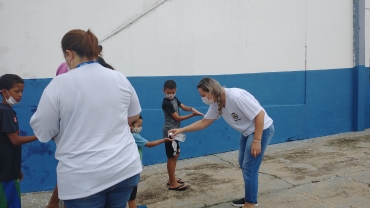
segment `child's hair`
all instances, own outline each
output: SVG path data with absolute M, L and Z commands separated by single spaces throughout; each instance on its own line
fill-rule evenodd
M 99 48 L 98 41 L 97 37 L 89 30 L 86 31 L 82 30 L 76 29 L 68 32 L 64 35 L 61 42 L 63 53 L 65 54 L 66 50 L 71 50 L 75 52 L 80 56 L 82 57 L 86 57 L 90 59 L 95 59 L 100 55 L 101 49 Z
M 24 80 L 20 77 L 18 75 L 12 74 L 5 74 L 0 77 L 0 90 L 4 89 L 9 90 L 16 84 L 21 83 L 19 84 L 24 84 Z M 2 96 L 1 90 L 0 93 Z
M 222 105 L 221 101 L 222 89 L 221 85 L 215 80 L 211 78 L 205 77 L 207 78 L 203 78 L 199 83 L 198 82 L 197 89 L 201 88 L 203 91 L 211 93 L 211 94 L 217 98 L 218 109 L 219 115 L 222 115 Z
M 176 89 L 177 88 L 176 83 L 174 80 L 167 80 L 164 84 L 164 89 Z
M 137 120 L 133 122 L 131 124 L 133 127 L 134 125 L 135 124 Z M 143 120 L 142 116 L 140 115 L 139 114 L 139 119 L 142 119 Z

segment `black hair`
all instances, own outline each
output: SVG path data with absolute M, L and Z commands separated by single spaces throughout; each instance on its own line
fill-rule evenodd
M 9 90 L 14 87 L 14 85 L 18 84 L 19 83 L 24 84 L 24 80 L 20 77 L 18 75 L 12 74 L 5 74 L 0 77 L 0 90 L 4 89 Z M 0 94 L 2 94 L 1 92 Z
M 133 122 L 131 124 L 133 127 L 134 125 L 135 124 L 137 120 Z M 143 118 L 140 114 L 139 116 L 140 117 L 138 118 L 143 120 Z
M 103 67 L 108 68 L 114 70 L 114 68 L 112 66 L 105 62 L 105 61 L 102 57 L 98 56 L 97 61 L 97 62 L 103 66 Z
M 164 89 L 176 89 L 177 88 L 176 83 L 174 80 L 167 80 L 164 84 Z

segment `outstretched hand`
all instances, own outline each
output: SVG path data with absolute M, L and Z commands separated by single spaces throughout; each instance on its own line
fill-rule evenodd
M 194 115 L 203 116 L 204 116 L 204 114 L 200 112 L 193 108 L 192 107 L 192 111 Z
M 178 134 L 182 133 L 182 129 L 180 128 L 174 128 L 176 129 L 172 129 L 168 131 L 168 134 L 171 133 L 175 136 Z
M 168 138 L 164 138 L 165 143 L 166 142 L 170 142 L 174 141 L 174 139 Z

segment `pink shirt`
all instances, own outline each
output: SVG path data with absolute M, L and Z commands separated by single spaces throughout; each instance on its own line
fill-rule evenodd
M 58 68 L 56 72 L 56 76 L 57 76 L 61 74 L 65 73 L 69 71 L 68 66 L 66 62 L 63 62 Z

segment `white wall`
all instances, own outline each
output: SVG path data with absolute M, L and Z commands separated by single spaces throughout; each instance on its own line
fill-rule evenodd
M 196 0 L 169 0 L 150 12 L 122 31 L 102 43 L 106 61 L 129 76 L 147 76 L 225 74 L 288 71 L 345 68 L 353 66 L 353 28 L 352 24 L 353 10 L 352 1 L 346 0 L 251 0 Z M 17 0 L 8 1 L 0 0 L 0 37 L 0 73 L 16 73 L 25 78 L 36 78 L 53 77 L 58 66 L 63 60 L 60 44 L 61 37 L 69 30 L 76 28 L 85 29 L 90 28 L 101 40 L 117 28 L 146 11 L 161 0 L 95 1 L 91 4 L 69 0 L 55 2 L 44 0 L 25 1 Z
M 369 67 L 370 61 L 370 0 L 365 0 L 365 9 L 366 7 L 365 14 L 365 66 Z

